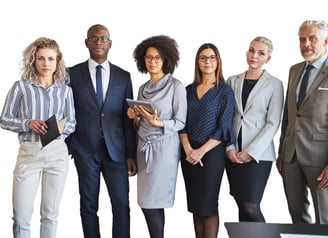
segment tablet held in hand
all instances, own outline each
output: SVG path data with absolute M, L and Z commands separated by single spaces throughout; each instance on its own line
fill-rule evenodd
M 133 108 L 135 106 L 141 106 L 145 107 L 145 109 L 151 113 L 155 112 L 154 111 L 154 109 L 151 103 L 149 102 L 137 100 L 129 99 L 127 98 L 126 100 L 129 105 L 129 106 Z

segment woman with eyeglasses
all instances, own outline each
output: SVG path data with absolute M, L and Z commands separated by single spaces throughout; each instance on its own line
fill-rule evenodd
M 273 48 L 271 40 L 265 37 L 259 36 L 252 40 L 246 53 L 246 57 L 248 68 L 245 72 L 232 76 L 227 79 L 227 84 L 231 86 L 234 92 L 235 98 L 235 107 L 233 127 L 233 131 L 237 138 L 237 143 L 226 148 L 229 159 L 226 170 L 230 186 L 230 193 L 234 198 L 239 209 L 239 221 L 266 222 L 260 208 L 260 203 L 271 171 L 272 163 L 275 159 L 274 137 L 280 125 L 284 101 L 283 85 L 281 81 L 263 69 L 264 64 L 269 62 Z
M 187 86 L 187 93 L 188 111 L 186 125 L 184 129 L 180 131 L 180 136 L 183 148 L 181 160 L 181 164 L 185 185 L 188 211 L 193 214 L 193 221 L 196 238 L 216 238 L 218 234 L 219 226 L 218 200 L 221 182 L 225 167 L 226 158 L 225 153 L 225 146 L 234 143 L 235 139 L 231 129 L 234 109 L 234 101 L 233 92 L 230 87 L 225 84 L 224 77 L 222 71 L 222 61 L 218 50 L 216 46 L 210 43 L 200 45 L 195 58 L 194 82 Z
M 137 183 L 138 203 L 144 214 L 147 224 L 149 232 L 151 238 L 164 238 L 164 227 L 165 219 L 164 208 L 168 208 L 174 206 L 176 184 L 180 155 L 180 144 L 178 131 L 182 129 L 185 125 L 187 110 L 186 92 L 185 88 L 181 82 L 172 75 L 178 64 L 179 58 L 179 53 L 177 44 L 175 40 L 165 35 L 159 35 L 147 38 L 137 45 L 133 54 L 138 70 L 142 73 L 149 74 L 150 79 L 140 86 L 137 99 L 143 101 L 152 103 L 153 111 L 149 111 L 146 107 L 140 105 L 129 108 L 127 113 L 129 118 L 133 119 L 137 129 L 137 163 L 138 167 L 137 178 Z

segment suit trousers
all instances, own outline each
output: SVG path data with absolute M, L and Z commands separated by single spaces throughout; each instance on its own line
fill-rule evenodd
M 310 190 L 312 198 L 315 217 L 315 223 L 322 224 L 328 224 L 328 189 L 322 190 L 318 188 L 318 183 L 317 178 L 320 174 L 323 169 L 322 167 L 318 167 L 306 166 L 300 164 L 295 153 L 294 157 L 291 163 L 282 163 L 282 172 L 284 187 L 288 205 L 289 210 L 293 223 L 312 223 L 312 219 L 309 212 L 310 202 L 308 198 L 308 194 Z
M 14 238 L 31 238 L 30 226 L 30 222 L 32 215 L 34 202 L 39 186 L 41 179 L 41 202 L 40 211 L 41 217 L 40 238 L 55 238 L 57 229 L 57 218 L 60 204 L 67 176 L 69 164 L 69 159 L 67 147 L 63 140 L 54 140 L 42 149 L 40 142 L 21 142 L 15 168 L 13 174 L 13 221 L 14 219 L 13 230 Z
M 125 160 L 121 162 L 113 161 L 110 157 L 105 146 L 105 142 L 103 141 L 98 151 L 94 157 L 86 158 L 73 155 L 78 175 L 80 198 L 80 212 L 84 237 L 87 238 L 100 238 L 99 218 L 97 214 L 99 205 L 100 180 L 102 174 L 110 197 L 113 217 L 112 228 L 112 238 L 130 238 L 130 219 L 129 196 L 129 186 L 127 164 Z

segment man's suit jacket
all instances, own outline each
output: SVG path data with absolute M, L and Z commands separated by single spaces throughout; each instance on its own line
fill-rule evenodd
M 259 160 L 274 161 L 276 156 L 273 138 L 280 126 L 284 100 L 284 93 L 282 81 L 269 74 L 266 70 L 263 74 L 249 94 L 244 110 L 242 104 L 242 91 L 246 72 L 227 78 L 227 84 L 231 86 L 235 95 L 235 107 L 233 127 L 233 132 L 237 137 L 241 127 L 242 129 L 242 149 L 248 152 L 249 155 L 259 163 Z M 232 145 L 227 147 L 227 151 L 234 148 L 240 150 L 237 145 Z
M 308 166 L 323 167 L 328 164 L 328 61 L 326 60 L 313 84 L 310 87 L 299 109 L 297 109 L 296 103 L 296 89 L 299 82 L 306 63 L 302 62 L 295 65 L 290 68 L 287 94 L 282 125 L 281 132 L 279 156 L 284 162 L 291 162 L 296 151 L 299 162 L 303 165 Z
M 110 68 L 110 77 L 106 96 L 102 108 L 98 107 L 96 95 L 91 79 L 88 67 L 88 61 L 70 67 L 69 72 L 70 78 L 69 83 L 73 90 L 75 106 L 77 125 L 75 132 L 68 137 L 67 142 L 68 146 L 72 153 L 73 157 L 84 158 L 88 158 L 95 155 L 99 147 L 103 136 L 106 146 L 111 158 L 115 161 L 123 161 L 128 158 L 135 159 L 136 141 L 135 131 L 132 120 L 127 117 L 127 113 L 128 105 L 125 98 L 133 98 L 133 91 L 130 73 L 109 62 Z

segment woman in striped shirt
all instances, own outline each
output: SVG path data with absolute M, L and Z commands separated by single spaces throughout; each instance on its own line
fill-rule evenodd
M 64 140 L 68 135 L 74 131 L 76 123 L 72 90 L 65 83 L 65 68 L 62 54 L 56 41 L 51 39 L 41 37 L 32 42 L 23 52 L 21 79 L 14 83 L 7 96 L 0 119 L 0 127 L 17 133 L 20 145 L 15 168 L 13 174 L 13 232 L 15 238 L 31 238 L 30 222 L 33 211 L 33 205 L 41 179 L 41 202 L 40 211 L 41 217 L 40 238 L 56 238 L 57 215 L 68 171 L 69 159 L 67 147 Z M 48 125 L 45 121 L 54 115 L 57 120 L 66 119 L 63 128 L 58 128 L 59 136 L 46 145 L 41 145 L 40 135 L 47 135 Z

